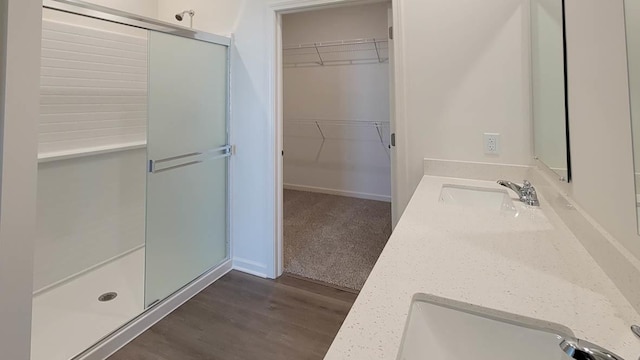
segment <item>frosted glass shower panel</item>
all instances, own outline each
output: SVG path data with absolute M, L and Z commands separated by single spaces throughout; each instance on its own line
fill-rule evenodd
M 228 84 L 227 47 L 220 45 L 150 31 L 149 42 L 149 101 L 147 201 L 146 267 L 145 282 L 145 306 L 163 299 L 228 258 L 227 231 L 227 181 L 229 148 L 227 144 L 227 102 Z
M 149 153 L 159 158 L 163 158 L 220 147 L 227 144 L 226 119 L 227 111 L 228 71 L 226 46 L 150 31 L 149 40 L 149 122 L 148 135 L 150 140 L 148 145 Z

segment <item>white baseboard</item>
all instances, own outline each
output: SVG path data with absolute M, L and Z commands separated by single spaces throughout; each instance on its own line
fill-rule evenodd
M 257 262 L 242 258 L 234 257 L 233 260 L 233 269 L 242 272 L 252 275 L 264 278 L 268 278 L 267 271 L 267 267 L 263 264 Z
M 357 198 L 369 200 L 374 200 L 378 201 L 391 202 L 391 196 L 382 195 L 356 192 L 340 190 L 309 186 L 289 184 L 283 184 L 284 189 L 293 190 L 321 193 L 334 195 Z
M 162 301 L 150 309 L 131 321 L 115 332 L 108 336 L 91 348 L 74 358 L 74 360 L 101 360 L 105 359 L 123 347 L 142 333 L 210 285 L 233 269 L 231 260 L 224 261 L 224 263 L 204 274 L 166 299 Z

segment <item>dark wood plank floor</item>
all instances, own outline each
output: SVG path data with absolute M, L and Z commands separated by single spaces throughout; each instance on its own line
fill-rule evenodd
M 222 359 L 226 360 L 257 359 L 269 360 L 304 359 L 322 359 L 356 298 L 356 294 L 286 275 L 274 281 L 260 278 L 234 271 L 224 276 L 108 359 L 113 360 L 185 360 Z

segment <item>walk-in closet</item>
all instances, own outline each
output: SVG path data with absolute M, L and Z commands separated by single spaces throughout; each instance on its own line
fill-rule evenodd
M 391 233 L 391 133 L 389 88 L 390 84 L 390 3 L 380 3 L 316 10 L 282 15 L 283 127 L 284 156 L 283 161 L 283 244 L 284 272 L 355 291 L 361 288 Z

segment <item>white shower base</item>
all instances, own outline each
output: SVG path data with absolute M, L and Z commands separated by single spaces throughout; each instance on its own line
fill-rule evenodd
M 83 351 L 142 312 L 144 305 L 144 266 L 145 250 L 142 248 L 34 297 L 33 302 L 32 343 L 32 353 L 31 360 L 67 360 Z M 106 302 L 99 302 L 97 297 L 106 292 L 115 292 L 119 295 L 113 300 Z

